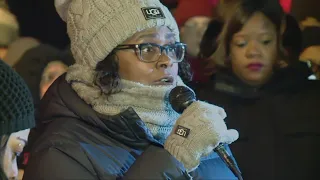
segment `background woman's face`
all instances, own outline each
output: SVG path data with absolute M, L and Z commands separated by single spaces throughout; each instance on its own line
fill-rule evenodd
M 176 81 L 178 73 L 178 63 L 172 63 L 172 61 L 165 53 L 161 55 L 158 62 L 147 63 L 140 61 L 134 50 L 130 49 L 128 50 L 119 50 L 116 54 L 118 58 L 119 66 L 119 74 L 121 78 L 132 81 L 141 83 L 147 85 L 159 85 L 160 79 L 167 77 L 172 77 L 172 83 L 173 85 Z M 131 44 L 152 43 L 160 45 L 166 45 L 175 43 L 175 36 L 169 28 L 165 26 L 155 28 L 151 28 L 137 33 L 131 38 L 124 42 L 123 44 Z
M 27 142 L 30 129 L 26 129 L 15 133 L 12 133 L 9 138 L 5 148 L 4 155 L 2 159 L 3 169 L 5 173 L 8 178 L 17 178 L 18 176 L 17 158 L 23 150 Z
M 42 98 L 53 82 L 60 76 L 64 73 L 66 72 L 68 67 L 63 63 L 60 61 L 52 61 L 54 62 L 50 62 L 45 68 L 43 72 L 40 84 L 40 98 Z
M 273 72 L 273 68 L 276 61 L 278 57 L 277 42 L 277 35 L 275 27 L 269 19 L 261 13 L 255 13 L 244 25 L 241 30 L 233 35 L 230 45 L 230 55 L 232 67 L 233 72 L 243 81 L 248 84 L 254 86 L 258 86 L 263 84 L 269 79 Z

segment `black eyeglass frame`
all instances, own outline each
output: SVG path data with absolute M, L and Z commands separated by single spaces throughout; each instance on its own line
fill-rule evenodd
M 124 50 L 133 49 L 138 57 L 140 61 L 147 63 L 153 63 L 159 61 L 159 60 L 163 53 L 164 50 L 168 56 L 169 48 L 171 48 L 174 46 L 182 46 L 184 51 L 184 54 L 182 58 L 178 60 L 176 58 L 174 63 L 178 63 L 183 61 L 185 58 L 186 51 L 187 45 L 183 43 L 179 42 L 175 42 L 177 43 L 166 45 L 164 46 L 153 43 L 149 43 L 133 44 L 124 44 L 118 45 L 115 49 L 114 47 L 113 53 L 114 53 L 119 50 Z M 159 48 L 160 49 L 160 53 L 159 58 L 153 61 L 145 60 L 143 59 L 141 54 L 142 48 L 143 47 L 149 45 L 154 46 Z

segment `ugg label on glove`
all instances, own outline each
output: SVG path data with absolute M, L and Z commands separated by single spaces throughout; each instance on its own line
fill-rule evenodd
M 187 171 L 190 172 L 196 169 L 200 163 L 200 159 L 212 153 L 215 148 L 221 143 L 229 144 L 237 140 L 239 136 L 238 132 L 232 129 L 228 129 L 224 121 L 226 115 L 225 110 L 217 106 L 209 104 L 205 102 L 195 101 L 187 108 L 183 112 L 176 122 L 173 130 L 166 140 L 164 146 L 165 149 L 179 161 L 183 164 Z
M 178 125 L 175 131 L 175 135 L 176 134 L 182 137 L 187 138 L 190 132 L 190 129 L 187 128 L 182 126 Z

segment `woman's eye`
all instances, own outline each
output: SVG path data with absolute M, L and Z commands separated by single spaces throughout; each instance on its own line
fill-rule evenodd
M 246 46 L 247 43 L 245 42 L 236 42 L 236 46 L 241 48 L 242 47 Z
M 149 52 L 153 52 L 154 50 L 152 46 L 147 46 L 149 47 L 144 47 L 142 48 L 142 52 L 147 53 Z
M 270 44 L 272 40 L 264 40 L 261 42 L 265 45 Z
M 168 48 L 168 52 L 175 52 L 175 50 L 176 48 L 172 46 Z

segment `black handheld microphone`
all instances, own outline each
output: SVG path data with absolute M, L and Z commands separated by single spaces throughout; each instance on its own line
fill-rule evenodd
M 178 86 L 171 90 L 171 91 L 169 95 L 169 101 L 172 107 L 176 112 L 181 114 L 186 108 L 194 102 L 196 101 L 196 97 L 195 93 L 188 88 L 184 86 Z M 241 173 L 237 167 L 236 164 L 229 154 L 225 149 L 223 144 L 220 144 L 214 150 L 229 168 L 233 173 L 239 180 L 243 180 Z

